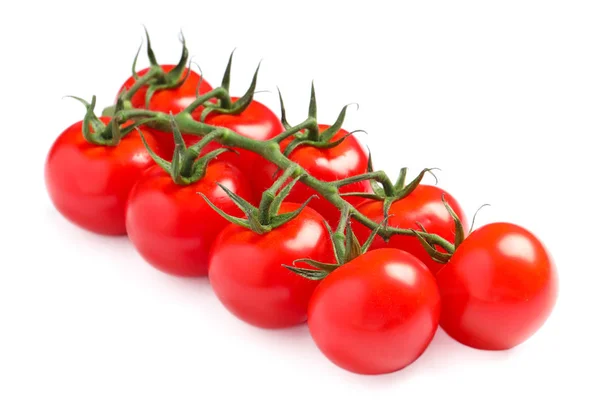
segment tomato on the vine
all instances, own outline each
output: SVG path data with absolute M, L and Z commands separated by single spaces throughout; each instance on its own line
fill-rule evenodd
M 147 109 L 168 114 L 172 113 L 175 115 L 179 113 L 192 103 L 196 98 L 198 94 L 203 94 L 212 90 L 211 85 L 197 73 L 191 69 L 183 72 L 182 77 L 186 77 L 182 84 L 175 88 L 171 88 L 161 89 L 153 93 L 148 105 Z M 159 145 L 157 152 L 166 159 L 172 157 L 174 149 L 173 137 L 171 133 L 153 129 L 152 131 Z M 146 109 L 146 94 L 149 86 L 142 86 L 131 98 L 131 105 L 135 108 L 142 109 Z M 133 76 L 127 79 L 119 90 L 119 94 L 125 89 L 129 89 L 135 84 L 136 80 Z M 166 74 L 177 66 L 169 64 L 159 65 Z M 151 68 L 146 68 L 137 72 L 137 78 L 145 75 Z M 201 106 L 192 113 L 198 116 L 204 108 Z M 190 136 L 190 141 L 199 139 L 193 136 Z
M 214 126 L 227 128 L 243 136 L 259 141 L 266 141 L 275 137 L 284 131 L 284 127 L 276 114 L 263 104 L 254 100 L 239 114 L 221 114 L 217 112 L 209 113 L 204 122 Z M 255 177 L 258 169 L 268 163 L 260 156 L 250 151 L 240 149 L 236 149 L 237 154 L 232 152 L 221 155 L 220 159 L 238 167 L 245 175 Z M 265 184 L 253 179 L 252 184 L 256 198 L 273 183 L 272 179 Z M 187 144 L 191 145 L 200 139 L 190 135 L 184 135 Z M 210 143 L 202 152 L 207 152 L 222 147 L 216 143 Z M 236 102 L 239 98 L 233 97 L 232 102 Z
M 434 277 L 424 264 L 407 252 L 388 248 L 370 251 L 341 266 L 326 276 L 314 293 L 309 305 L 308 324 L 311 335 L 319 348 L 332 362 L 345 369 L 359 374 L 381 374 L 400 370 L 415 361 L 424 351 L 431 341 L 437 329 L 440 312 L 440 298 Z
M 126 233 L 125 222 L 125 207 L 130 190 L 142 175 L 154 162 L 146 150 L 137 131 L 133 131 L 123 137 L 116 146 L 94 144 L 87 141 L 82 132 L 83 122 L 81 121 L 67 128 L 55 141 L 48 154 L 45 166 L 45 180 L 48 192 L 53 203 L 61 214 L 72 222 L 83 228 L 97 233 L 109 235 L 122 235 Z M 156 140 L 149 131 L 142 127 L 146 139 L 150 146 L 156 146 Z M 101 116 L 100 121 L 106 124 L 110 123 L 110 118 Z
M 319 282 L 306 279 L 286 269 L 283 265 L 291 265 L 296 259 L 309 258 L 329 263 L 333 255 L 328 233 L 321 215 L 309 207 L 305 207 L 296 218 L 263 234 L 259 234 L 253 231 L 234 224 L 229 225 L 217 238 L 211 250 L 208 275 L 212 286 L 217 296 L 228 310 L 243 321 L 259 327 L 268 328 L 281 328 L 297 325 L 306 321 L 308 301 Z M 301 205 L 283 202 L 278 213 L 289 213 L 298 209 Z
M 555 304 L 558 290 L 558 280 L 553 260 L 544 246 L 532 233 L 521 227 L 510 223 L 492 223 L 473 231 L 458 248 L 449 261 L 436 275 L 442 300 L 441 327 L 452 337 L 462 343 L 475 348 L 489 350 L 502 350 L 511 348 L 525 341 L 540 328 L 549 316 Z
M 250 185 L 237 168 L 221 161 L 213 161 L 208 164 L 205 175 L 199 180 L 188 185 L 177 185 L 169 174 L 157 166 L 148 170 L 131 191 L 128 203 L 126 220 L 127 230 L 130 239 L 143 258 L 156 268 L 170 274 L 189 277 L 204 276 L 208 273 L 208 256 L 210 247 L 218 234 L 227 226 L 228 222 L 213 210 L 198 193 L 204 194 L 216 205 L 228 214 L 235 215 L 242 212 L 217 184 L 222 184 L 244 198 L 249 198 L 251 193 Z
M 366 173 L 368 169 L 368 155 L 356 137 L 341 128 L 339 132 L 329 141 L 334 142 L 346 137 L 341 143 L 331 148 L 320 148 L 309 145 L 300 145 L 290 153 L 289 159 L 303 167 L 309 174 L 322 181 L 334 181 Z M 322 195 L 310 201 L 309 205 L 322 215 L 332 227 L 336 226 L 340 217 L 340 210 L 327 201 Z M 305 201 L 311 196 L 317 194 L 313 189 L 304 184 L 297 184 L 288 197 L 288 201 L 299 203 Z M 262 184 L 260 188 L 267 188 L 277 174 L 277 167 L 270 163 L 261 166 L 256 180 Z M 339 188 L 340 193 L 358 192 L 367 193 L 372 191 L 369 180 L 352 183 Z M 354 205 L 362 202 L 363 198 L 353 197 L 344 197 L 345 200 Z M 290 137 L 281 143 L 282 152 L 292 140 Z M 321 133 L 331 126 L 322 124 L 318 126 Z
M 191 69 L 183 72 L 182 77 L 186 77 L 182 84 L 176 88 L 161 89 L 153 93 L 149 103 L 148 109 L 150 110 L 162 112 L 167 114 L 172 113 L 175 115 L 183 110 L 195 100 L 198 94 L 203 94 L 212 90 L 211 85 L 197 73 Z M 143 86 L 131 97 L 131 103 L 134 108 L 146 109 L 146 94 L 149 86 Z M 121 93 L 124 89 L 128 89 L 135 84 L 136 79 L 132 76 L 127 79 L 119 90 Z M 176 65 L 167 64 L 159 65 L 165 73 L 174 69 Z M 137 72 L 137 78 L 145 75 L 151 68 L 146 68 Z M 203 110 L 200 107 L 197 112 Z
M 407 196 L 393 202 L 389 209 L 388 226 L 406 229 L 419 229 L 419 224 L 423 226 L 428 233 L 437 234 L 452 243 L 454 239 L 455 222 L 442 201 L 442 196 L 461 220 L 463 225 L 467 224 L 466 216 L 455 198 L 436 186 L 420 184 Z M 381 236 L 377 236 L 370 247 L 371 250 L 387 247 L 395 248 L 407 251 L 426 264 L 429 269 L 435 274 L 443 265 L 433 260 L 415 237 L 411 235 L 393 235 L 386 243 Z M 384 219 L 384 202 L 377 200 L 367 200 L 357 207 L 359 212 L 377 223 L 382 223 Z M 367 240 L 372 231 L 358 222 L 354 222 L 353 229 L 361 243 Z

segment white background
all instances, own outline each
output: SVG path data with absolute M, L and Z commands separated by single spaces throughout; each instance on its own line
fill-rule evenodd
M 13 3 L 0 14 L 1 60 L 0 291 L 0 416 L 90 416 L 347 415 L 442 416 L 542 415 L 551 410 L 563 415 L 599 415 L 597 399 L 599 306 L 597 167 L 600 130 L 600 5 L 595 1 L 378 1 L 354 2 L 298 1 L 128 2 L 107 0 L 97 3 L 53 1 Z M 284 331 L 264 331 L 249 327 L 228 314 L 214 296 L 207 281 L 178 279 L 161 274 L 144 263 L 125 238 L 103 238 L 80 230 L 65 221 L 52 207 L 43 185 L 43 162 L 48 149 L 58 133 L 84 115 L 79 103 L 60 99 L 68 93 L 88 98 L 97 93 L 100 106 L 109 104 L 127 75 L 143 33 L 142 23 L 150 30 L 159 60 L 173 63 L 179 56 L 178 30 L 183 29 L 194 57 L 213 86 L 219 82 L 228 54 L 237 46 L 233 92 L 243 92 L 259 59 L 263 60 L 259 89 L 282 88 L 292 122 L 304 120 L 311 79 L 316 81 L 321 121 L 331 123 L 343 104 L 360 102 L 360 111 L 349 111 L 347 129 L 364 129 L 377 166 L 395 175 L 399 168 L 441 167 L 440 185 L 456 196 L 470 215 L 483 203 L 493 204 L 479 215 L 478 224 L 505 219 L 525 226 L 537 234 L 553 252 L 560 272 L 560 295 L 556 309 L 544 328 L 524 345 L 508 352 L 483 352 L 461 346 L 439 330 L 430 348 L 416 363 L 399 373 L 378 377 L 355 376 L 333 366 L 318 352 L 305 326 Z M 263 92 L 258 98 L 276 109 L 276 95 Z

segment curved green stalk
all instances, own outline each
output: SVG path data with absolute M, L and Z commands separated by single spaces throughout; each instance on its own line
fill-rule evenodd
M 297 126 L 293 126 L 285 132 L 272 140 L 266 141 L 257 141 L 239 134 L 229 129 L 213 126 L 194 120 L 189 113 L 183 112 L 174 117 L 174 121 L 177 127 L 182 133 L 205 137 L 204 143 L 215 141 L 225 146 L 248 150 L 259 155 L 274 164 L 284 172 L 293 169 L 295 178 L 314 190 L 324 198 L 343 212 L 347 211 L 355 220 L 372 230 L 377 230 L 377 234 L 387 239 L 394 235 L 416 236 L 414 230 L 389 227 L 384 227 L 362 214 L 353 206 L 342 198 L 337 188 L 341 185 L 371 178 L 381 183 L 383 187 L 394 187 L 387 178 L 377 172 L 369 174 L 365 174 L 336 182 L 328 182 L 322 181 L 310 175 L 300 166 L 286 157 L 281 151 L 279 143 L 282 138 L 290 136 L 313 125 L 314 121 L 311 117 Z M 118 113 L 119 120 L 137 119 L 143 117 L 153 117 L 153 126 L 166 131 L 171 130 L 170 121 L 170 116 L 163 113 L 144 110 L 124 110 Z M 455 251 L 455 245 L 438 235 L 419 231 L 418 236 L 434 247 L 438 246 L 450 255 Z

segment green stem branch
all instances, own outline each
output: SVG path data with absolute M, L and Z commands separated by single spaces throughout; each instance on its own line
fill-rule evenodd
M 131 87 L 123 94 L 122 99 L 125 101 L 130 101 L 132 98 L 142 87 L 147 86 L 150 81 L 162 75 L 162 70 L 158 67 L 151 67 L 143 76 L 139 77 Z
M 371 172 L 354 176 L 340 180 L 334 181 L 330 183 L 337 188 L 347 185 L 367 180 L 374 180 L 380 183 L 384 188 L 386 195 L 393 195 L 394 191 L 394 187 L 388 176 L 386 175 L 384 171 L 374 171 L 376 172 Z
M 187 107 L 184 111 L 191 114 L 191 113 L 211 99 L 216 98 L 223 100 L 228 97 L 228 93 L 225 89 L 221 87 L 217 87 L 209 92 L 199 96 L 189 105 Z
M 339 185 L 370 179 L 375 179 L 385 187 L 393 190 L 393 184 L 385 177 L 381 171 L 361 175 L 340 181 L 330 182 L 321 181 L 310 175 L 300 166 L 289 159 L 281 152 L 279 142 L 285 138 L 305 129 L 311 128 L 316 122 L 311 118 L 268 141 L 257 141 L 239 134 L 229 129 L 209 125 L 194 120 L 189 113 L 182 112 L 175 117 L 175 122 L 182 133 L 195 135 L 200 137 L 208 135 L 212 132 L 218 131 L 206 139 L 213 140 L 225 146 L 247 150 L 257 154 L 274 164 L 284 172 L 294 172 L 294 178 L 300 177 L 299 181 L 311 188 L 344 213 L 346 211 L 357 221 L 372 230 L 379 229 L 377 233 L 386 239 L 394 235 L 414 236 L 414 232 L 410 229 L 404 229 L 388 227 L 381 228 L 379 224 L 362 214 L 353 206 L 341 197 L 338 189 Z M 153 116 L 160 128 L 170 131 L 169 116 L 163 113 L 138 110 L 126 110 L 118 113 L 122 119 Z M 454 252 L 455 248 L 453 244 L 438 235 L 422 232 L 418 234 L 432 244 L 440 247 L 450 254 Z

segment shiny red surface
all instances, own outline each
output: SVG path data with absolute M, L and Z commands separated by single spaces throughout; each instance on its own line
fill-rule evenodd
M 302 258 L 309 258 L 331 263 L 333 256 L 328 234 L 322 217 L 307 206 L 297 218 L 267 233 L 260 235 L 237 225 L 230 225 L 220 234 L 212 248 L 209 265 L 209 278 L 216 295 L 228 310 L 243 321 L 259 327 L 268 328 L 280 328 L 293 326 L 306 321 L 308 301 L 319 282 L 306 279 L 286 269 L 282 265 L 292 265 L 295 260 Z M 300 206 L 293 203 L 283 203 L 280 213 L 291 212 Z
M 136 131 L 124 137 L 117 146 L 100 146 L 91 144 L 84 139 L 82 132 L 82 122 L 78 122 L 65 130 L 56 140 L 50 150 L 45 165 L 45 182 L 50 197 L 57 210 L 67 219 L 81 227 L 96 233 L 108 235 L 125 235 L 125 207 L 129 191 L 146 169 L 154 164 Z M 144 131 L 145 138 L 151 146 L 156 144 L 151 132 Z M 102 121 L 107 124 L 110 119 L 103 116 Z
M 422 262 L 406 252 L 395 249 L 380 249 L 369 252 L 342 266 L 325 278 L 315 292 L 310 302 L 308 316 L 308 323 L 311 334 L 318 347 L 332 362 L 349 371 L 361 374 L 381 374 L 400 370 L 416 360 L 425 350 L 436 332 L 440 311 L 440 299 L 434 277 Z
M 220 183 L 243 198 L 250 198 L 251 191 L 248 182 L 242 178 L 238 169 L 223 162 L 210 162 L 204 179 L 187 186 L 181 186 L 174 183 L 169 175 L 157 166 L 149 170 L 131 191 L 127 209 L 127 231 L 131 241 L 145 260 L 158 269 L 173 275 L 194 277 L 207 275 L 208 269 L 208 254 L 215 237 L 230 223 L 211 208 L 198 193 L 204 194 L 217 206 L 227 213 L 238 216 L 242 214 L 232 201 L 216 183 Z
M 406 229 L 419 229 L 418 223 L 422 224 L 429 233 L 436 234 L 454 244 L 455 226 L 452 218 L 442 202 L 442 194 L 462 221 L 464 227 L 468 232 L 468 222 L 462 209 L 454 197 L 437 187 L 429 185 L 419 185 L 413 192 L 403 199 L 392 202 L 389 212 L 388 226 Z M 413 236 L 406 236 L 394 235 L 386 242 L 378 235 L 370 246 L 370 250 L 388 247 L 404 250 L 412 254 L 425 263 L 430 270 L 435 274 L 443 265 L 431 259 L 419 241 Z M 368 200 L 358 206 L 358 211 L 378 223 L 382 223 L 384 218 L 382 201 Z M 359 223 L 354 221 L 353 229 L 360 242 L 364 243 L 372 231 Z
M 528 231 L 516 225 L 505 223 L 495 223 L 484 226 L 473 232 L 457 250 L 447 265 L 438 272 L 437 279 L 442 299 L 442 312 L 440 324 L 449 335 L 462 343 L 475 348 L 490 350 L 500 350 L 512 348 L 528 339 L 544 324 L 555 304 L 558 291 L 558 279 L 552 258 L 540 241 Z

